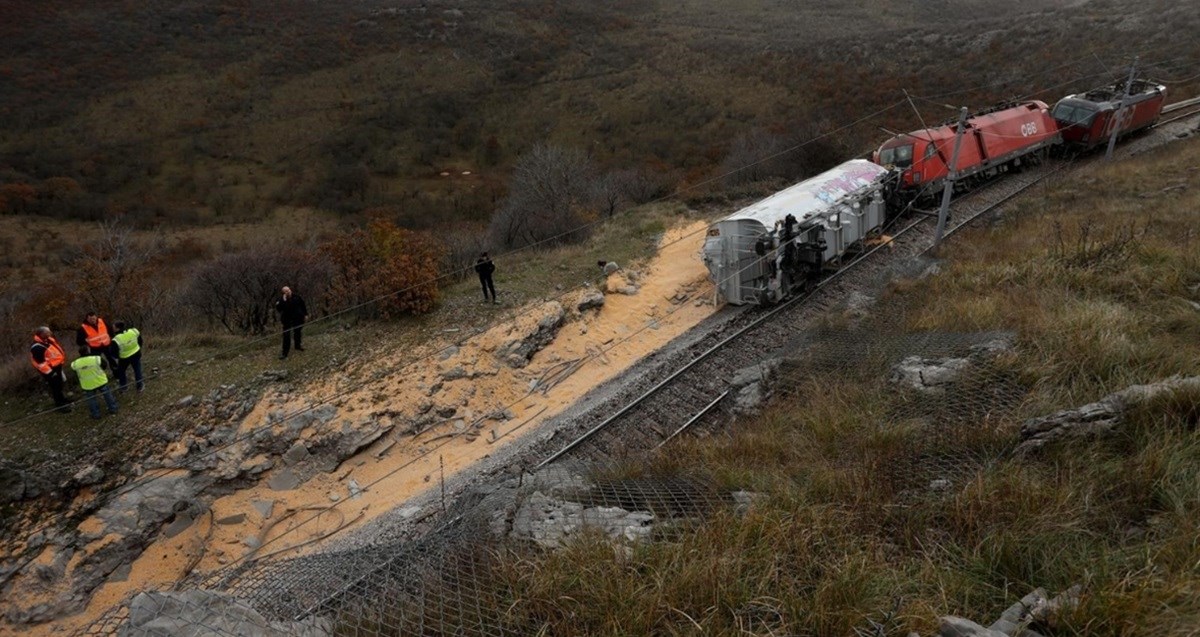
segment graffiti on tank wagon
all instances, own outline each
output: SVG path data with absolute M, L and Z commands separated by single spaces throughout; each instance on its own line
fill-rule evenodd
M 856 166 L 847 169 L 841 174 L 821 184 L 813 193 L 816 198 L 827 204 L 832 204 L 845 196 L 849 193 L 869 185 L 878 177 L 878 169 L 873 166 Z

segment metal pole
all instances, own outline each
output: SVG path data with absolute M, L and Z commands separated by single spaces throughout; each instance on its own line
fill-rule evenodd
M 948 167 L 948 173 L 945 180 L 942 200 L 939 212 L 933 247 L 935 254 L 940 244 L 944 234 L 947 219 L 948 211 L 957 174 L 956 168 L 959 157 L 968 114 L 968 107 L 961 107 L 960 114 L 951 161 Z
M 1113 154 L 1115 145 L 1122 122 L 1126 102 L 1130 94 L 1136 74 L 1139 57 L 1135 57 L 1134 61 L 1130 69 L 1130 73 L 1125 86 L 1124 92 L 1112 117 L 1112 130 L 1108 144 L 1105 159 L 1110 160 Z

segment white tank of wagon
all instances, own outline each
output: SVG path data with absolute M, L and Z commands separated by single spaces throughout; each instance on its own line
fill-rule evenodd
M 777 302 L 817 273 L 826 263 L 834 262 L 850 248 L 881 227 L 886 218 L 885 192 L 889 170 L 869 161 L 860 159 L 849 161 L 761 200 L 711 225 L 703 249 L 703 257 L 721 297 L 732 304 Z M 789 214 L 795 221 L 791 230 L 784 225 Z M 807 265 L 799 267 L 800 259 Z

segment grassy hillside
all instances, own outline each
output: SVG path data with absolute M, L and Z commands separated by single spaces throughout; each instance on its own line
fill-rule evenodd
M 1194 635 L 1200 604 L 1197 587 L 1200 463 L 1200 395 L 1188 390 L 1140 404 L 1123 420 L 1117 435 L 1100 441 L 1074 442 L 1023 458 L 1012 453 L 1023 420 L 1087 403 L 1133 384 L 1200 373 L 1199 246 L 1194 233 L 1200 144 L 1189 143 L 1062 181 L 1010 206 L 1002 220 L 952 239 L 939 274 L 893 285 L 874 316 L 855 326 L 844 316 L 831 317 L 824 342 L 833 347 L 784 371 L 773 410 L 731 424 L 728 437 L 688 441 L 649 464 L 620 469 L 618 478 L 706 476 L 724 487 L 761 494 L 746 514 L 720 513 L 693 529 L 667 529 L 625 551 L 603 536 L 577 538 L 561 551 L 508 550 L 483 579 L 498 591 L 495 609 L 479 611 L 521 634 L 809 634 L 818 635 L 934 633 L 939 615 L 954 614 L 988 625 L 1011 604 L 1038 586 L 1052 593 L 1082 585 L 1079 607 L 1064 609 L 1042 633 L 1049 635 Z M 911 397 L 887 378 L 896 359 L 971 333 L 1015 332 L 1015 346 L 945 393 Z
M 673 183 L 695 181 L 718 166 L 734 137 L 756 127 L 805 134 L 893 104 L 904 87 L 918 96 L 998 83 L 960 98 L 973 105 L 1091 75 L 1077 86 L 1095 83 L 1139 51 L 1160 75 L 1195 68 L 1197 17 L 1169 3 L 1011 3 L 998 12 L 987 3 L 784 3 L 772 1 L 663 3 L 509 2 L 502 7 L 457 2 L 261 3 L 55 2 L 12 7 L 0 32 L 0 111 L 7 123 L 0 135 L 0 183 L 40 183 L 51 177 L 68 177 L 81 187 L 44 211 L 74 218 L 96 218 L 119 211 L 144 222 L 190 223 L 203 220 L 260 218 L 278 205 L 314 205 L 346 211 L 389 205 L 414 226 L 439 227 L 452 220 L 485 220 L 502 190 L 507 165 L 533 142 L 549 140 L 586 149 L 608 165 L 660 172 Z M 876 125 L 910 127 L 914 114 L 899 110 L 835 140 L 836 149 L 859 151 L 880 137 Z M 942 119 L 950 112 L 923 102 L 930 118 Z

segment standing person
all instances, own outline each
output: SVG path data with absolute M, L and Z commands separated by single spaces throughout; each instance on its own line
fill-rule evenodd
M 104 356 L 107 360 L 110 368 L 116 369 L 117 361 L 116 352 L 106 322 L 93 311 L 87 313 L 83 322 L 77 332 L 76 336 L 77 346 L 89 348 L 90 352 Z
M 304 351 L 302 344 L 302 328 L 307 318 L 307 309 L 304 300 L 298 295 L 293 293 L 290 287 L 284 286 L 281 291 L 283 297 L 276 302 L 276 309 L 280 316 L 280 321 L 283 329 L 282 352 L 279 359 L 287 359 L 293 340 L 296 351 Z
M 102 417 L 96 394 L 103 395 L 109 414 L 115 415 L 118 411 L 118 405 L 108 385 L 108 378 L 106 373 L 107 363 L 106 358 L 98 354 L 92 354 L 86 346 L 79 349 L 80 357 L 71 363 L 71 367 L 76 373 L 85 395 L 92 420 L 98 420 Z
M 491 303 L 498 303 L 493 280 L 493 274 L 495 270 L 495 266 L 487 252 L 482 252 L 480 256 L 475 263 L 474 268 L 478 275 L 486 302 L 489 300 L 489 291 Z
M 132 368 L 135 378 L 136 388 L 139 393 L 144 390 L 144 381 L 141 360 L 141 348 L 143 344 L 142 336 L 137 328 L 127 327 L 123 321 L 115 321 L 114 326 L 115 332 L 112 339 L 118 350 L 118 361 L 115 373 L 118 384 L 118 392 L 124 392 L 127 388 L 127 369 Z
M 36 329 L 33 334 L 33 343 L 30 350 L 31 362 L 46 382 L 57 409 L 61 413 L 71 412 L 71 408 L 64 392 L 66 378 L 63 368 L 67 360 L 65 352 L 48 327 L 43 326 Z

